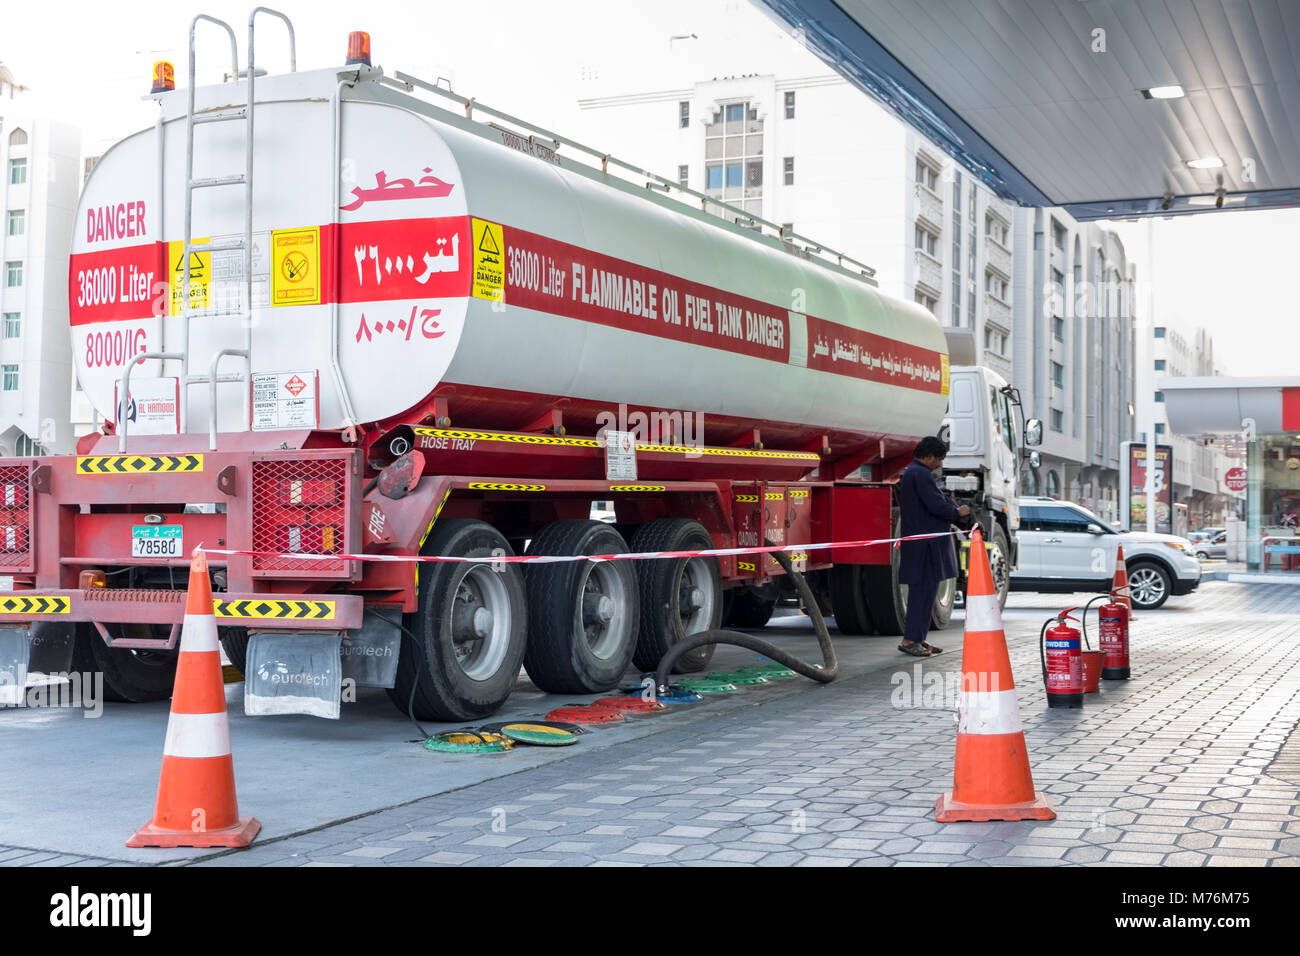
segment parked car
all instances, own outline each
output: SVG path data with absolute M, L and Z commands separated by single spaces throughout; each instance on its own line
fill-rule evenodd
M 1201 532 L 1204 536 L 1192 542 L 1196 557 L 1200 560 L 1218 559 L 1219 560 L 1226 559 L 1226 531 L 1220 531 L 1216 534 L 1211 532 Z
M 1047 497 L 1020 497 L 1019 560 L 1011 575 L 1010 590 L 1064 593 L 1084 591 L 1105 593 L 1112 583 L 1117 548 L 1123 545 L 1133 607 L 1141 611 L 1162 606 L 1170 595 L 1186 595 L 1198 586 L 1202 571 L 1193 545 L 1183 537 L 1135 531 L 1127 532 L 1116 529 L 1080 505 Z

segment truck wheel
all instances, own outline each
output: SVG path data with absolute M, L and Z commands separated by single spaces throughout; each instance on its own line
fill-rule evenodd
M 954 607 L 957 588 L 957 581 L 954 577 L 941 582 L 932 612 L 930 630 L 941 630 L 946 628 L 950 621 Z
M 398 709 L 406 714 L 414 688 L 413 711 L 417 719 L 453 721 L 483 718 L 499 710 L 514 688 L 525 651 L 527 605 L 523 577 L 516 564 L 438 563 L 419 564 L 417 612 L 404 616 L 404 622 L 418 640 L 403 639 L 394 687 L 387 692 Z M 513 553 L 504 537 L 491 526 L 475 519 L 439 520 L 422 551 L 426 554 L 472 557 L 508 556 Z
M 990 540 L 992 547 L 988 553 L 993 580 L 997 595 L 999 607 L 1004 609 L 1009 590 L 1011 569 L 1010 558 L 1011 551 L 1007 534 L 1001 525 L 995 523 Z
M 241 675 L 245 674 L 248 641 L 249 640 L 247 628 L 227 627 L 218 627 L 218 633 L 220 642 L 223 650 L 231 664 L 239 671 Z
M 137 703 L 170 699 L 172 694 L 177 663 L 177 652 L 108 647 L 90 624 L 77 624 L 71 665 L 73 670 L 83 672 L 101 672 L 103 676 L 103 694 L 107 701 Z M 147 625 L 122 625 L 127 632 L 141 629 L 141 636 L 158 636 L 157 630 Z M 170 630 L 170 625 L 162 629 L 163 634 Z
M 874 633 L 875 626 L 872 618 L 863 576 L 864 565 L 833 565 L 830 575 L 831 610 L 839 631 L 846 635 L 870 635 Z
M 690 635 L 719 627 L 722 613 L 721 577 L 716 557 L 637 560 L 636 565 L 640 587 L 641 609 L 640 631 L 633 662 L 640 671 L 654 671 L 672 645 Z M 629 544 L 633 552 L 701 550 L 712 549 L 713 541 L 707 530 L 697 522 L 685 519 L 665 518 L 648 522 L 640 527 Z M 701 671 L 712 658 L 716 646 L 707 644 L 680 657 L 674 667 L 675 674 Z
M 757 629 L 765 627 L 772 615 L 775 607 L 775 600 L 763 596 L 750 587 L 740 587 L 724 591 L 722 626 L 729 628 L 742 628 Z
M 1153 610 L 1162 606 L 1166 601 L 1171 591 L 1171 580 L 1167 571 L 1157 564 L 1150 562 L 1137 562 L 1128 570 L 1129 591 L 1133 608 L 1137 610 Z
M 640 620 L 638 580 L 630 561 L 578 562 L 533 565 L 525 568 L 529 613 L 528 642 L 523 665 L 537 688 L 550 693 L 596 693 L 615 687 L 630 663 L 636 646 Z M 622 554 L 629 549 L 624 539 L 610 524 L 597 520 L 566 520 L 549 523 L 532 541 L 526 553 L 532 555 Z

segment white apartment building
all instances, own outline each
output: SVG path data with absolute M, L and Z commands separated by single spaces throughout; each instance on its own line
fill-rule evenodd
M 1024 492 L 1076 501 L 1109 521 L 1119 521 L 1120 443 L 1133 439 L 1136 420 L 1134 287 L 1137 273 L 1117 235 L 1095 223 L 1079 223 L 1059 208 L 1015 210 L 1014 238 L 1013 347 L 1014 384 L 1020 389 L 1027 416 L 1042 418 L 1044 425 L 1039 468 L 1024 467 Z
M 70 386 L 73 376 L 68 318 L 68 259 L 80 186 L 80 131 L 48 117 L 32 106 L 7 69 L 0 65 L 0 217 L 0 354 L 0 456 L 72 452 L 74 438 L 69 416 Z
M 1185 436 L 1171 433 L 1159 381 L 1167 377 L 1205 377 L 1221 375 L 1222 371 L 1215 364 L 1212 338 L 1204 328 L 1197 328 L 1188 336 L 1171 325 L 1155 325 L 1150 331 L 1139 366 L 1138 380 L 1140 440 L 1146 440 L 1146 423 L 1153 423 L 1156 441 L 1173 448 L 1173 497 L 1176 507 L 1174 533 L 1183 533 L 1197 528 L 1221 526 L 1226 515 L 1236 516 L 1244 502 L 1244 493 L 1231 493 L 1223 483 L 1224 473 L 1235 465 L 1245 465 L 1244 460 L 1228 460 L 1218 444 L 1207 444 L 1198 436 Z
M 923 304 L 946 326 L 972 331 L 976 349 L 974 360 L 1011 379 L 1012 209 L 908 127 L 805 52 L 785 72 L 702 79 L 678 87 L 584 97 L 578 101 L 586 128 L 580 136 L 621 158 L 766 221 L 873 267 L 882 291 Z

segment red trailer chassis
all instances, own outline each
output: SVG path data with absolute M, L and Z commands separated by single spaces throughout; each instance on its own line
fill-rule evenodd
M 94 436 L 74 456 L 0 460 L 0 575 L 12 575 L 12 590 L 0 591 L 0 624 L 52 621 L 92 623 L 110 645 L 174 647 L 175 627 L 168 642 L 114 638 L 106 624 L 178 625 L 184 604 L 167 585 L 144 588 L 89 586 L 83 572 L 104 572 L 106 584 L 129 569 L 165 569 L 181 588 L 194 546 L 249 553 L 210 558 L 220 580 L 216 611 L 222 625 L 336 631 L 360 627 L 364 604 L 397 604 L 408 613 L 416 609 L 416 564 L 327 558 L 332 554 L 418 555 L 438 518 L 479 518 L 519 545 L 550 521 L 589 517 L 592 500 L 613 500 L 618 525 L 635 526 L 662 516 L 689 518 L 704 524 L 717 548 L 758 547 L 766 540 L 791 545 L 888 537 L 892 527 L 889 484 L 816 480 L 818 470 L 842 474 L 820 451 L 767 450 L 756 439 L 750 448 L 637 444 L 637 481 L 606 481 L 603 441 L 551 433 L 489 431 L 401 425 L 368 433 L 360 445 L 339 445 L 333 434 L 317 432 L 223 433 L 220 452 L 203 449 L 201 436 L 132 436 L 130 452 L 119 454 L 115 436 Z M 408 495 L 390 499 L 370 479 L 410 448 L 425 456 L 424 477 Z M 170 558 L 132 557 L 132 529 L 148 524 L 181 525 L 185 554 Z M 836 564 L 889 564 L 888 545 L 795 553 L 796 568 L 815 571 Z M 718 558 L 724 583 L 756 585 L 785 573 L 770 556 L 761 555 Z M 884 474 L 904 463 L 902 458 L 880 463 Z

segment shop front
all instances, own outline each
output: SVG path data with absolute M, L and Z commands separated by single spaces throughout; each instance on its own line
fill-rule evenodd
M 1215 378 L 1162 379 L 1157 385 L 1164 393 L 1171 431 L 1191 437 L 1212 436 L 1226 448 L 1236 449 L 1238 463 L 1218 479 L 1226 492 L 1245 492 L 1244 558 L 1250 571 L 1300 576 L 1300 379 Z

